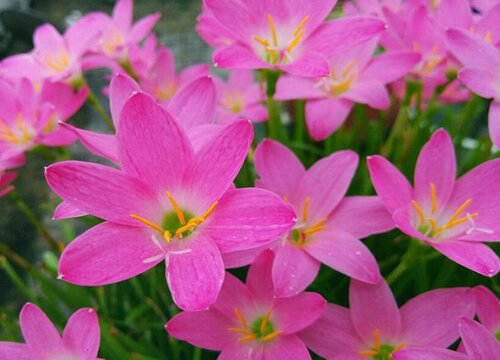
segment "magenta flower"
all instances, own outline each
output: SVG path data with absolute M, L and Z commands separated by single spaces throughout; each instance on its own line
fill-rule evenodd
M 288 76 L 281 77 L 277 85 L 275 98 L 282 100 L 297 99 L 302 98 L 309 99 L 306 105 L 306 123 L 312 138 L 317 141 L 325 139 L 341 126 L 351 111 L 355 103 L 363 103 L 377 109 L 384 109 L 390 106 L 389 95 L 384 85 L 392 82 L 400 78 L 410 71 L 420 60 L 420 55 L 410 52 L 387 53 L 371 59 L 377 45 L 377 38 L 352 47 L 344 51 L 336 53 L 328 58 L 330 70 L 327 76 L 310 79 Z
M 165 327 L 170 336 L 186 341 L 198 347 L 221 352 L 218 359 L 271 359 L 275 360 L 298 359 L 310 359 L 310 355 L 306 347 L 297 335 L 297 333 L 315 322 L 324 310 L 325 300 L 318 294 L 309 292 L 301 293 L 289 298 L 276 298 L 271 279 L 271 265 L 273 261 L 273 253 L 265 250 L 250 267 L 247 277 L 246 285 L 228 272 L 218 298 L 210 310 L 199 312 L 182 312 L 169 321 Z
M 250 70 L 231 70 L 229 76 L 229 80 L 225 82 L 218 78 L 214 78 L 215 83 L 218 95 L 218 122 L 224 124 L 240 118 L 248 119 L 254 122 L 259 122 L 267 120 L 267 111 L 262 102 L 265 98 L 265 94 L 262 88 L 254 80 L 254 73 Z
M 447 31 L 448 46 L 453 54 L 464 66 L 458 73 L 459 80 L 463 83 L 473 92 L 485 98 L 493 98 L 489 111 L 489 132 L 493 143 L 500 148 L 500 59 L 500 50 L 477 35 L 461 30 L 455 29 Z M 481 52 L 481 56 L 477 56 L 477 52 Z
M 483 286 L 478 286 L 474 288 L 476 303 L 476 310 L 479 320 L 484 327 L 498 339 L 500 336 L 500 301 L 491 290 Z
M 0 359 L 36 360 L 69 359 L 82 360 L 95 360 L 99 349 L 100 337 L 100 330 L 97 316 L 94 310 L 90 308 L 82 308 L 75 312 L 69 319 L 64 329 L 62 337 L 59 334 L 56 328 L 42 310 L 33 304 L 27 303 L 23 307 L 20 313 L 19 321 L 23 336 L 26 344 L 10 342 L 0 342 Z
M 273 265 L 272 278 L 277 296 L 292 296 L 302 291 L 313 282 L 322 263 L 349 276 L 371 283 L 377 283 L 380 279 L 377 262 L 369 250 L 359 239 L 373 234 L 387 231 L 394 227 L 393 222 L 380 200 L 373 196 L 364 196 L 344 197 L 356 169 L 358 162 L 357 154 L 351 151 L 339 151 L 319 161 L 306 171 L 298 158 L 289 149 L 278 143 L 270 140 L 264 140 L 257 148 L 255 154 L 255 167 L 260 178 L 256 182 L 257 186 L 275 192 L 294 208 L 298 218 L 294 227 L 287 235 L 276 240 L 271 246 L 276 255 Z M 242 254 L 238 253 L 225 255 L 225 259 L 233 266 L 240 266 L 251 262 L 260 249 Z
M 15 172 L 0 170 L 0 198 L 4 196 L 13 190 L 14 190 L 14 186 L 10 184 L 16 179 L 17 175 Z
M 471 289 L 461 288 L 431 290 L 410 300 L 399 309 L 390 289 L 384 279 L 374 285 L 357 281 L 353 279 L 350 284 L 349 298 L 350 310 L 335 304 L 327 304 L 325 311 L 317 322 L 299 334 L 306 346 L 319 355 L 328 359 L 343 360 L 390 359 L 399 360 L 424 359 L 435 360 L 462 359 L 461 355 L 445 349 L 458 339 L 458 326 L 460 315 L 471 319 L 474 314 L 474 299 Z
M 355 18 L 332 21 L 322 24 L 326 16 L 331 12 L 336 0 L 327 0 L 272 2 L 260 0 L 251 1 L 235 0 L 205 0 L 204 4 L 213 17 L 217 20 L 215 33 L 221 24 L 228 29 L 232 37 L 228 44 L 217 49 L 213 57 L 215 65 L 223 68 L 258 69 L 277 68 L 293 74 L 307 76 L 323 76 L 328 74 L 328 65 L 322 53 L 333 48 L 345 48 L 370 38 L 383 30 L 383 23 L 375 18 Z
M 456 180 L 456 162 L 453 144 L 449 134 L 444 130 L 437 130 L 421 150 L 416 164 L 413 190 L 405 177 L 389 162 L 381 156 L 368 157 L 368 166 L 375 189 L 392 216 L 397 227 L 406 234 L 423 242 L 459 264 L 483 275 L 493 276 L 500 270 L 500 262 L 494 251 L 481 242 L 486 241 L 498 241 L 500 228 L 498 220 L 500 213 L 496 205 L 500 200 L 500 160 L 493 160 L 483 163 Z
M 133 277 L 165 260 L 167 281 L 174 300 L 181 308 L 189 310 L 207 309 L 215 300 L 224 279 L 224 266 L 221 253 L 247 249 L 263 245 L 290 230 L 293 225 L 294 211 L 271 192 L 259 189 L 233 189 L 232 183 L 244 160 L 252 140 L 252 125 L 247 121 L 237 121 L 226 127 L 213 139 L 195 153 L 185 133 L 167 112 L 145 93 L 136 93 L 126 102 L 121 111 L 117 129 L 118 152 L 121 170 L 87 162 L 71 161 L 57 163 L 46 168 L 46 178 L 51 188 L 71 206 L 106 220 L 78 237 L 66 248 L 61 257 L 59 267 L 60 279 L 79 285 L 100 285 L 113 283 Z
M 459 325 L 459 332 L 462 339 L 462 343 L 468 356 L 466 359 L 471 360 L 495 360 L 500 358 L 500 343 L 496 337 L 483 325 L 469 318 L 461 318 Z
M 24 77 L 28 78 L 35 83 L 47 79 L 53 81 L 58 81 L 62 80 L 77 84 L 81 81 L 81 58 L 83 54 L 89 50 L 100 34 L 100 22 L 103 20 L 100 14 L 95 13 L 85 16 L 68 28 L 66 32 L 62 35 L 50 24 L 44 24 L 36 29 L 33 40 L 34 48 L 32 52 L 27 54 L 15 55 L 7 58 L 0 63 L 0 73 L 2 77 L 16 81 Z

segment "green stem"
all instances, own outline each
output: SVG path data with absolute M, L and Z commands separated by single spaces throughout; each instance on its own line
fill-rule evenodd
M 411 267 L 414 262 L 420 257 L 419 251 L 420 253 L 419 248 L 423 245 L 421 245 L 419 240 L 410 239 L 410 243 L 407 248 L 406 252 L 403 255 L 400 262 L 396 267 L 386 278 L 388 284 L 391 285 L 407 270 Z
M 281 108 L 279 103 L 274 100 L 274 96 L 276 88 L 276 84 L 281 74 L 281 71 L 268 70 L 265 72 L 267 84 L 266 93 L 267 97 L 266 102 L 268 113 L 268 136 L 273 139 L 279 140 L 280 135 L 281 123 Z
M 110 130 L 114 132 L 115 128 L 113 122 L 111 118 L 102 106 L 97 97 L 92 91 L 93 90 L 89 90 L 89 93 L 87 98 L 87 102 L 95 109 L 106 124 Z
M 47 242 L 53 249 L 60 253 L 62 249 L 61 244 L 54 239 L 47 229 L 43 224 L 37 217 L 30 208 L 19 195 L 16 190 L 14 190 L 8 194 L 9 199 L 21 210 L 26 217 L 36 229 L 38 232 Z

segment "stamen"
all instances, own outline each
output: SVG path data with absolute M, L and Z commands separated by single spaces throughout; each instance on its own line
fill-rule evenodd
M 270 26 L 273 41 L 273 45 L 276 46 L 278 45 L 278 40 L 275 26 L 271 14 L 268 14 L 267 16 L 269 24 L 269 28 Z
M 425 221 L 425 215 L 423 211 L 419 205 L 415 200 L 412 200 L 411 203 L 415 209 L 419 217 L 419 222 L 421 226 Z
M 239 322 L 241 323 L 244 328 L 248 328 L 247 322 L 246 321 L 242 314 L 241 314 L 237 308 L 234 308 L 234 312 Z
M 277 330 L 267 335 L 262 338 L 262 342 L 263 340 L 264 342 L 269 341 L 273 339 L 282 333 L 283 333 L 283 330 Z
M 435 184 L 431 182 L 430 185 L 431 198 L 432 204 L 431 213 L 433 214 L 436 212 L 437 208 L 437 204 L 436 189 Z
M 204 220 L 206 220 L 208 217 L 214 210 L 218 204 L 218 201 L 215 201 L 204 214 L 201 215 L 201 218 Z
M 286 53 L 289 53 L 298 45 L 302 38 L 305 32 L 305 31 L 303 28 L 298 35 L 299 36 L 294 37 L 294 38 L 290 43 L 285 50 Z
M 319 221 L 309 228 L 303 231 L 303 233 L 307 235 L 310 234 L 326 229 L 326 228 L 327 227 L 322 225 L 327 221 L 327 218 L 323 218 L 319 220 Z
M 182 211 L 170 193 L 171 192 L 166 191 L 166 194 L 173 208 L 176 213 L 178 218 L 181 225 L 185 225 L 186 223 L 184 215 Z
M 163 236 L 167 243 L 170 243 L 171 239 L 171 235 L 169 231 L 164 231 Z
M 445 227 L 447 228 L 445 229 L 449 229 L 454 227 L 465 222 L 469 221 L 468 217 L 464 217 L 459 219 L 458 219 L 451 222 L 451 221 L 448 222 Z M 468 215 L 471 217 L 475 217 L 479 214 L 477 213 L 473 213 Z
M 308 212 L 308 207 L 311 199 L 309 198 L 311 197 L 306 197 L 304 201 L 303 210 L 302 215 L 303 213 L 302 220 L 304 222 L 308 221 L 307 220 Z
M 433 218 L 430 217 L 426 219 L 430 224 L 431 225 L 430 232 L 431 236 L 435 235 L 437 228 L 436 220 Z
M 253 335 L 253 334 L 250 330 L 239 328 L 229 327 L 228 330 L 234 332 L 249 336 L 249 335 Z
M 265 329 L 269 319 L 271 313 L 269 310 L 264 316 L 260 325 L 260 327 L 259 329 L 261 333 L 263 333 Z
M 237 339 L 241 342 L 243 342 L 252 341 L 256 339 L 256 335 L 252 333 L 251 335 L 241 338 Z
M 301 21 L 295 30 L 293 34 L 295 36 L 297 36 L 309 19 L 310 17 L 311 16 L 307 15 Z
M 467 199 L 453 214 L 450 218 L 447 224 L 447 226 L 455 220 L 469 205 L 472 201 L 472 199 Z
M 380 331 L 378 328 L 374 330 L 374 341 L 375 349 L 379 352 L 381 347 L 380 338 Z
M 197 224 L 192 222 L 187 222 L 189 223 L 184 226 L 183 226 L 176 230 L 175 235 L 177 238 L 181 237 L 181 236 L 184 232 L 188 231 L 197 226 Z
M 370 356 L 374 356 L 378 355 L 378 351 L 374 350 L 367 350 L 365 351 L 358 351 L 358 354 L 363 355 Z
M 158 232 L 163 232 L 163 229 L 159 226 L 152 222 L 144 218 L 134 214 L 130 214 L 130 218 L 131 217 L 136 220 L 137 220 L 155 230 L 160 231 Z
M 268 40 L 261 38 L 255 35 L 253 35 L 253 39 L 260 44 L 266 47 L 268 47 L 270 44 Z

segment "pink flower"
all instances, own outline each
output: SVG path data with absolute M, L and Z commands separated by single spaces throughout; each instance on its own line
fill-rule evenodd
M 257 148 L 255 154 L 255 167 L 260 178 L 256 182 L 257 186 L 274 192 L 285 200 L 295 209 L 297 220 L 293 229 L 285 236 L 278 239 L 271 246 L 276 255 L 271 273 L 277 296 L 292 296 L 302 291 L 313 282 L 322 263 L 349 276 L 371 283 L 375 283 L 381 280 L 377 263 L 369 250 L 359 239 L 369 235 L 390 230 L 394 226 L 389 214 L 376 196 L 362 196 L 344 197 L 359 162 L 357 154 L 351 151 L 339 151 L 319 161 L 306 171 L 298 158 L 289 149 L 278 143 L 270 140 L 264 140 Z M 240 266 L 250 262 L 257 252 L 227 254 L 225 258 L 232 266 Z
M 215 33 L 222 24 L 232 36 L 228 44 L 217 49 L 213 57 L 215 65 L 223 68 L 256 69 L 276 68 L 293 74 L 307 76 L 322 76 L 328 74 L 328 65 L 322 53 L 333 48 L 343 49 L 370 38 L 383 30 L 383 22 L 373 18 L 355 18 L 332 21 L 322 24 L 325 18 L 331 12 L 336 0 L 316 0 L 308 1 L 294 0 L 283 2 L 270 2 L 262 0 L 247 1 L 239 0 L 205 0 L 204 4 L 213 17 L 217 20 Z
M 374 187 L 383 202 L 391 214 L 397 227 L 406 234 L 422 241 L 457 263 L 483 275 L 492 277 L 499 271 L 500 262 L 494 251 L 481 242 L 486 241 L 498 241 L 500 228 L 498 220 L 500 213 L 496 205 L 500 200 L 500 160 L 493 160 L 483 163 L 456 180 L 456 162 L 453 144 L 449 134 L 444 130 L 437 130 L 421 151 L 416 164 L 413 189 L 404 176 L 388 161 L 380 156 L 368 157 L 368 166 Z
M 378 109 L 384 109 L 390 106 L 389 95 L 384 85 L 392 82 L 400 78 L 410 71 L 420 60 L 420 55 L 410 52 L 387 53 L 371 59 L 377 45 L 377 38 L 334 54 L 328 58 L 330 70 L 327 76 L 310 79 L 287 76 L 281 77 L 277 85 L 275 98 L 282 100 L 297 99 L 302 98 L 309 99 L 306 105 L 306 122 L 312 138 L 317 141 L 325 139 L 341 126 L 351 111 L 355 103 L 362 103 Z
M 500 50 L 477 35 L 469 33 L 462 30 L 454 29 L 447 31 L 448 46 L 453 54 L 464 66 L 458 73 L 459 80 L 467 86 L 470 90 L 484 98 L 493 98 L 489 111 L 489 132 L 493 143 L 500 148 Z M 478 51 L 482 56 L 477 56 Z
M 389 359 L 400 360 L 424 359 L 435 360 L 445 360 L 462 359 L 461 355 L 445 349 L 458 339 L 458 326 L 460 315 L 471 319 L 474 314 L 474 301 L 471 289 L 465 288 L 440 289 L 432 290 L 417 296 L 398 309 L 396 301 L 384 279 L 374 285 L 357 281 L 353 279 L 350 284 L 349 298 L 350 310 L 335 304 L 328 304 L 324 312 L 318 321 L 298 335 L 310 349 L 319 355 L 328 359 L 343 360 Z
M 20 325 L 26 344 L 22 344 L 11 342 L 0 342 L 0 359 L 7 359 L 40 360 L 63 359 L 95 360 L 99 349 L 100 335 L 99 325 L 97 316 L 94 310 L 90 308 L 83 308 L 75 312 L 69 319 L 64 329 L 62 337 L 59 334 L 56 328 L 42 310 L 33 304 L 27 303 L 23 307 L 20 313 Z
M 218 122 L 225 124 L 240 118 L 245 118 L 255 122 L 265 121 L 267 118 L 267 111 L 262 102 L 265 98 L 265 94 L 262 88 L 254 80 L 254 73 L 250 70 L 231 70 L 228 81 L 225 82 L 218 78 L 214 78 L 215 83 L 218 94 Z
M 10 184 L 16 179 L 17 175 L 15 172 L 7 172 L 3 170 L 0 170 L 0 198 L 4 196 L 13 190 L 14 190 L 14 186 Z
M 221 253 L 247 249 L 263 245 L 288 231 L 293 225 L 294 212 L 272 193 L 259 189 L 233 189 L 232 183 L 244 160 L 252 140 L 252 125 L 247 121 L 238 121 L 222 129 L 219 134 L 195 153 L 184 131 L 165 110 L 146 94 L 137 92 L 127 100 L 122 108 L 117 128 L 117 150 L 121 170 L 92 163 L 74 161 L 60 162 L 46 168 L 46 178 L 52 189 L 71 206 L 106 220 L 78 237 L 66 248 L 61 257 L 59 267 L 60 279 L 79 285 L 101 285 L 113 283 L 134 277 L 164 260 L 166 264 L 166 278 L 174 300 L 181 308 L 188 310 L 204 310 L 215 301 L 224 278 L 224 266 Z
M 165 327 L 170 336 L 186 341 L 196 346 L 210 350 L 221 351 L 218 360 L 229 359 L 271 359 L 275 360 L 298 359 L 310 359 L 310 355 L 304 344 L 296 334 L 316 321 L 324 309 L 325 301 L 319 294 L 309 292 L 301 293 L 289 298 L 276 298 L 271 279 L 271 265 L 273 261 L 273 253 L 265 250 L 250 267 L 245 285 L 232 275 L 227 273 L 218 299 L 209 310 L 200 312 L 182 312 L 169 321 Z
M 0 73 L 2 77 L 16 81 L 23 77 L 29 78 L 32 82 L 36 83 L 46 79 L 53 81 L 64 81 L 76 84 L 81 81 L 81 59 L 83 54 L 89 50 L 91 45 L 95 42 L 100 33 L 99 23 L 103 20 L 99 14 L 89 14 L 75 23 L 62 35 L 50 24 L 44 24 L 36 29 L 33 40 L 34 44 L 34 48 L 32 52 L 27 54 L 15 55 L 7 58 L 0 63 Z
M 469 318 L 461 318 L 459 325 L 459 331 L 463 342 L 462 343 L 468 356 L 467 360 L 495 360 L 500 358 L 500 343 L 496 337 L 483 325 Z
M 481 323 L 487 330 L 498 338 L 500 337 L 500 301 L 493 292 L 484 286 L 478 286 L 474 288 L 476 303 L 476 309 L 478 318 Z

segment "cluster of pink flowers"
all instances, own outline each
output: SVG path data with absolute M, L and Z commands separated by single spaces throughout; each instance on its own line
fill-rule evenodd
M 174 56 L 151 32 L 160 15 L 154 14 L 132 23 L 132 0 L 118 0 L 111 15 L 90 12 L 61 34 L 51 25 L 43 25 L 35 31 L 33 52 L 7 58 L 0 63 L 0 197 L 13 189 L 14 169 L 24 164 L 24 153 L 37 146 L 68 146 L 78 139 L 93 154 L 105 159 L 107 165 L 83 161 L 61 161 L 45 168 L 46 183 L 63 200 L 54 213 L 56 220 L 91 215 L 104 221 L 75 238 L 63 251 L 58 264 L 59 280 L 82 286 L 102 286 L 130 279 L 164 262 L 166 282 L 174 303 L 183 311 L 168 321 L 165 328 L 169 335 L 205 349 L 220 351 L 219 359 L 310 359 L 309 350 L 327 359 L 499 359 L 500 302 L 487 287 L 436 289 L 420 294 L 399 308 L 373 254 L 361 239 L 396 229 L 466 268 L 490 278 L 500 272 L 499 256 L 485 243 L 500 241 L 500 159 L 486 161 L 457 179 L 457 162 L 452 138 L 444 128 L 435 131 L 418 156 L 412 185 L 389 160 L 377 154 L 367 158 L 369 175 L 378 196 L 346 196 L 360 160 L 356 151 L 336 151 L 306 168 L 292 150 L 272 138 L 256 142 L 253 125 L 269 118 L 264 101 L 305 99 L 305 121 L 312 140 L 326 139 L 344 123 L 356 103 L 387 110 L 391 103 L 389 91 L 403 99 L 407 82 L 422 83 L 423 104 L 437 97 L 444 102 L 466 102 L 472 92 L 491 100 L 488 126 L 493 143 L 500 148 L 500 3 L 494 6 L 451 0 L 432 1 L 360 0 L 344 3 L 344 18 L 329 20 L 336 0 L 204 0 L 196 31 L 214 48 L 213 66 L 230 70 L 227 81 L 210 74 L 209 65 L 199 63 L 176 74 Z M 61 337 L 42 311 L 30 303 L 21 310 L 20 321 L 26 344 L 0 342 L 0 359 L 96 359 L 99 345 L 99 328 L 95 311 L 82 308 L 71 317 Z M 90 97 L 83 71 L 99 67 L 109 68 L 113 75 L 106 91 L 115 134 L 99 134 L 66 123 Z M 321 264 L 350 277 L 349 308 L 327 303 L 320 294 L 305 291 L 317 278 Z M 245 162 L 253 164 L 258 177 L 254 187 L 235 188 L 234 181 Z M 277 77 L 272 90 L 255 81 L 254 69 Z M 245 284 L 225 269 L 250 265 Z M 448 349 L 461 337 L 458 351 Z

